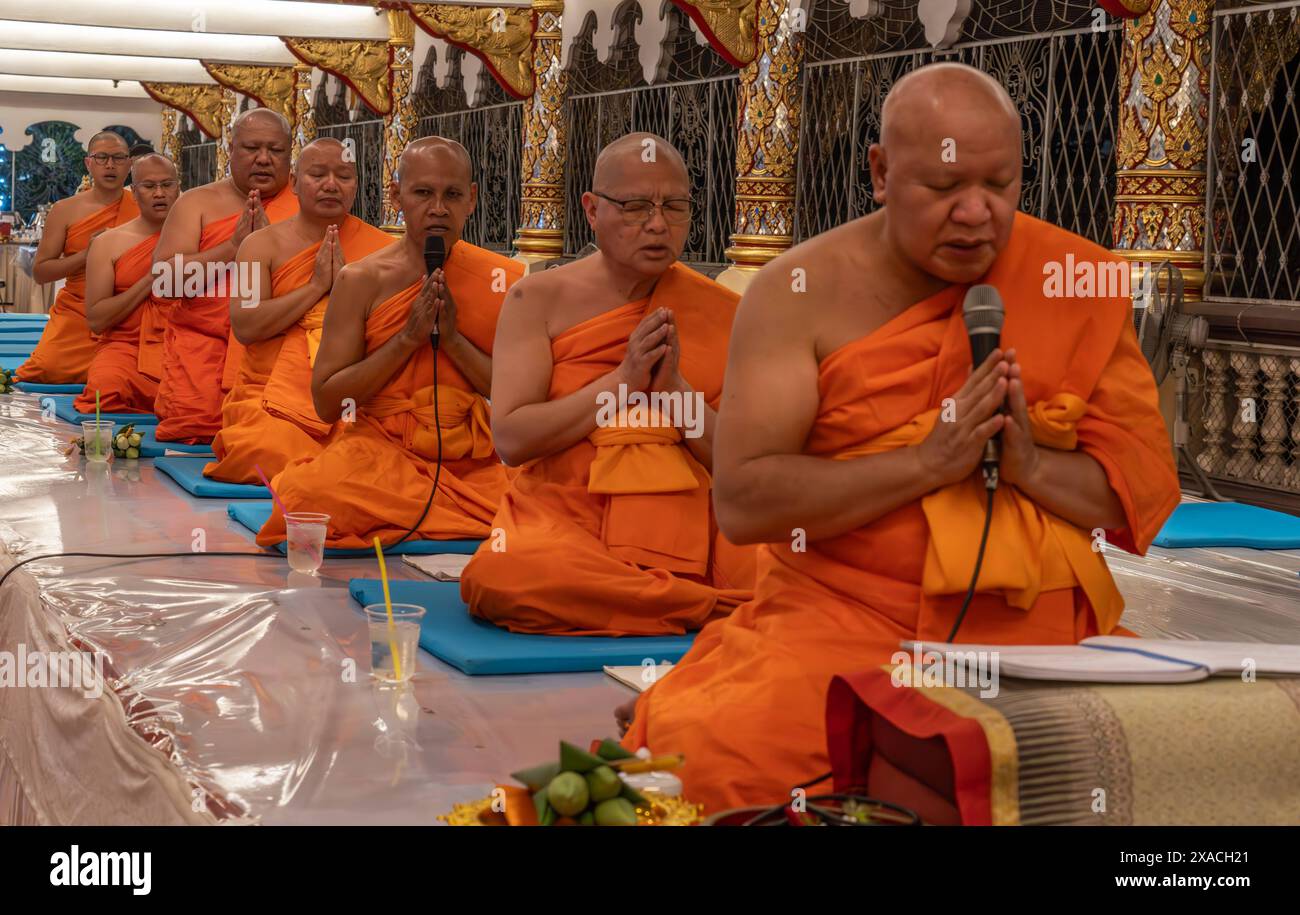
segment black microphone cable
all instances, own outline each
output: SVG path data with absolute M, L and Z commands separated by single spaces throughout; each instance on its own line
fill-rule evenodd
M 405 534 L 391 545 L 381 548 L 385 553 L 401 544 L 414 534 L 427 517 L 437 492 L 441 468 L 443 448 L 441 430 L 438 414 L 438 363 L 440 332 L 436 322 L 430 338 L 434 356 L 433 363 L 433 398 L 434 421 L 437 446 L 437 455 L 433 485 L 420 517 Z
M 990 532 L 995 495 L 998 483 L 997 466 L 991 470 L 985 469 L 985 478 L 987 497 L 983 529 L 972 576 L 966 595 L 955 622 L 946 640 L 949 643 L 953 642 L 965 617 L 976 590 Z

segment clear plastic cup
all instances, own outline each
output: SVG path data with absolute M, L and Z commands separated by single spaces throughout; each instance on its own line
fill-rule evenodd
M 85 446 L 85 458 L 91 462 L 107 462 L 112 452 L 112 447 L 115 425 L 113 421 L 99 420 L 86 420 L 81 423 L 83 431 L 83 439 Z
M 392 607 L 392 622 L 390 626 L 386 604 L 374 604 L 366 606 L 364 610 L 368 622 L 371 645 L 372 676 L 385 683 L 399 683 L 410 679 L 414 671 L 421 621 L 426 609 L 417 605 L 394 603 Z M 394 664 L 394 653 L 399 663 Z
M 301 512 L 285 514 L 288 564 L 294 571 L 314 575 L 322 564 L 329 517 L 328 514 Z

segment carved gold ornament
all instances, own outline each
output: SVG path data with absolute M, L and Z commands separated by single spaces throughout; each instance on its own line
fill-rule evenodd
M 155 82 L 141 82 L 142 87 L 155 101 L 180 111 L 190 117 L 204 134 L 215 140 L 220 140 L 222 132 L 224 86 L 219 85 Z
M 673 3 L 689 15 L 719 54 L 735 67 L 742 68 L 751 63 L 758 54 L 759 0 L 673 0 Z
M 508 93 L 519 99 L 529 98 L 533 93 L 533 50 L 534 10 L 526 7 L 471 6 L 430 3 L 408 3 L 411 17 L 428 33 L 471 52 L 483 60 L 488 69 Z
M 262 106 L 282 115 L 290 124 L 294 124 L 294 67 L 223 63 L 202 61 L 204 67 L 218 83 L 252 98 Z
M 373 112 L 382 117 L 392 111 L 392 97 L 389 68 L 391 57 L 390 43 L 386 40 L 324 39 L 318 38 L 282 38 L 283 43 L 299 60 L 337 76 L 350 88 L 355 91 Z

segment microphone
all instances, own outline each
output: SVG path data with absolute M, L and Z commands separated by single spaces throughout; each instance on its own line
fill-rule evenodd
M 430 234 L 425 239 L 423 253 L 426 269 L 426 275 L 430 275 L 443 266 L 446 256 L 446 250 L 444 238 L 438 235 Z M 430 341 L 434 349 L 438 350 L 440 333 L 438 322 L 440 315 L 435 315 L 435 322 L 430 335 Z
M 1000 295 L 994 285 L 982 284 L 971 287 L 967 292 L 963 304 L 963 316 L 969 336 L 972 355 L 972 371 L 984 363 L 988 357 L 1000 345 L 1000 336 L 1004 318 L 1004 307 Z M 987 488 L 992 491 L 998 487 L 998 466 L 1000 458 L 1000 433 L 993 436 L 986 442 L 981 463 Z

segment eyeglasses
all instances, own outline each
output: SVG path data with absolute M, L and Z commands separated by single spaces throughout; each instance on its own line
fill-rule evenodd
M 110 161 L 114 164 L 120 165 L 130 160 L 131 156 L 128 154 L 115 154 L 111 155 L 102 153 L 90 155 L 89 157 L 101 166 L 107 165 Z
M 661 210 L 667 224 L 680 225 L 689 221 L 692 209 L 690 200 L 686 198 L 673 198 L 657 203 L 649 199 L 637 198 L 626 200 L 620 200 L 599 192 L 593 191 L 594 195 L 614 204 L 620 208 L 626 225 L 644 225 L 651 219 L 656 209 Z
M 177 188 L 179 184 L 178 180 L 171 179 L 160 182 L 141 182 L 137 185 L 142 191 L 151 192 L 160 188 L 167 191 Z

